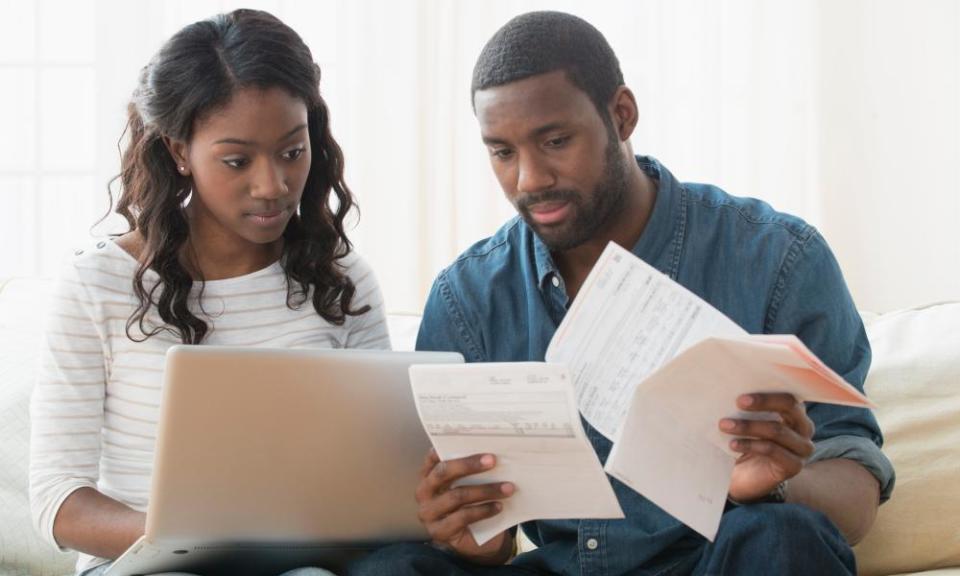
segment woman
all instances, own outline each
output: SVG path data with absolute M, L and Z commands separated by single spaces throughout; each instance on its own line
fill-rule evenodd
M 59 284 L 49 323 L 41 373 L 32 402 L 31 500 L 37 527 L 54 545 L 80 551 L 79 574 L 98 575 L 143 533 L 159 408 L 165 349 L 177 343 L 287 347 L 389 348 L 380 291 L 369 267 L 352 252 L 343 221 L 355 203 L 343 179 L 343 157 L 330 132 L 327 108 L 319 93 L 320 72 L 308 48 L 294 31 L 266 12 L 240 10 L 187 26 L 171 38 L 144 69 L 129 108 L 128 141 L 122 160 L 117 212 L 126 218 L 131 231 L 78 253 Z

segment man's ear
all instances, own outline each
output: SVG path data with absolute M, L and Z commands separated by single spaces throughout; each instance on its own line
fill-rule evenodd
M 620 86 L 615 93 L 611 100 L 609 108 L 610 115 L 620 140 L 624 142 L 629 140 L 638 123 L 638 107 L 634 96 L 631 90 L 625 86 Z
M 165 136 L 163 138 L 164 143 L 176 165 L 178 173 L 183 176 L 190 176 L 190 167 L 187 161 L 188 153 L 188 148 L 185 142 Z

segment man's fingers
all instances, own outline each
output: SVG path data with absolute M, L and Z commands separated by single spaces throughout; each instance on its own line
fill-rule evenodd
M 481 503 L 508 498 L 514 493 L 515 489 L 513 484 L 506 482 L 477 485 L 463 486 L 453 488 L 441 494 L 421 508 L 421 519 L 428 522 L 438 520 L 456 512 L 460 508 L 471 506 Z
M 462 458 L 443 461 L 438 459 L 428 473 L 424 476 L 417 489 L 417 500 L 422 503 L 445 491 L 451 483 L 461 478 L 489 470 L 495 466 L 496 460 L 492 454 L 478 454 Z
M 441 519 L 428 525 L 427 529 L 432 539 L 441 542 L 449 542 L 467 529 L 470 524 L 497 515 L 502 509 L 502 502 L 488 502 L 486 503 L 463 507 Z
M 795 396 L 785 393 L 756 393 L 754 394 L 746 394 L 739 397 L 737 403 L 741 409 L 753 411 L 761 411 L 784 412 L 791 410 L 795 405 L 799 403 Z
M 793 477 L 803 469 L 805 459 L 776 443 L 766 440 L 740 438 L 731 441 L 730 445 L 732 450 L 742 454 L 741 458 L 754 455 L 768 458 L 776 463 L 778 467 L 785 471 L 787 478 Z
M 806 437 L 783 422 L 775 421 L 723 419 L 720 424 L 721 430 L 730 434 L 769 441 L 782 447 L 805 460 L 813 453 L 814 445 L 810 438 Z
M 764 412 L 776 412 L 792 428 L 802 435 L 808 437 L 812 437 L 814 432 L 814 424 L 807 415 L 805 404 L 791 394 L 781 393 L 754 393 L 740 396 L 737 401 L 737 405 L 741 410 Z
M 420 470 L 420 477 L 422 478 L 427 476 L 430 472 L 440 461 L 438 454 L 434 448 L 430 448 L 424 459 L 423 463 Z

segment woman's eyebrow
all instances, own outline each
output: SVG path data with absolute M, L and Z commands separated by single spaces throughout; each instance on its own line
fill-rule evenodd
M 228 137 L 216 141 L 212 144 L 233 144 L 251 146 L 255 145 L 257 142 L 236 138 Z M 276 141 L 280 142 L 289 138 L 298 132 L 307 128 L 307 124 L 304 123 L 297 126 L 282 136 Z

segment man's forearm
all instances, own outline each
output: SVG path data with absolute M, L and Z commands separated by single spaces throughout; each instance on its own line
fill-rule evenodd
M 81 488 L 72 493 L 64 502 L 57 514 L 54 524 L 54 536 L 60 546 L 76 550 L 99 557 L 113 559 L 118 557 L 144 533 L 145 515 L 91 488 Z
M 830 459 L 816 462 L 808 465 L 796 476 L 790 480 L 787 495 L 787 502 L 803 504 L 825 514 L 840 530 L 851 545 L 856 544 L 865 536 L 874 522 L 879 504 L 879 483 L 869 471 L 855 461 L 847 459 Z

